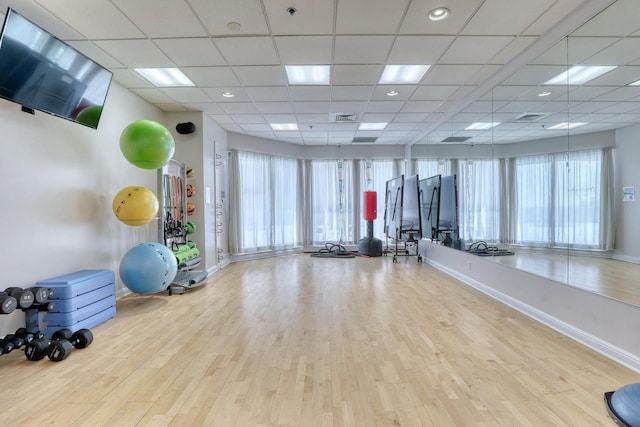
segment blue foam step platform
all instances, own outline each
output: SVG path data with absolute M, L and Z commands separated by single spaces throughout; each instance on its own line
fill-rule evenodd
M 112 283 L 115 288 L 115 274 L 109 270 L 82 270 L 73 273 L 41 281 L 37 282 L 35 286 L 41 286 L 49 288 L 53 290 L 53 295 L 50 300 L 66 299 L 70 299 L 102 287 Z
M 110 297 L 114 299 L 114 306 L 115 304 L 115 284 L 110 284 L 83 294 L 73 298 L 51 300 L 55 307 L 48 313 L 69 313 L 83 308 L 103 299 Z
M 64 327 L 76 324 L 99 313 L 116 305 L 115 297 L 107 297 L 76 310 L 64 313 L 46 312 L 42 319 L 44 323 L 46 323 L 47 327 Z
M 69 329 L 73 332 L 85 328 L 90 329 L 116 316 L 116 310 L 115 306 L 97 313 L 90 317 L 72 324 L 58 325 L 60 326 L 47 325 L 44 329 L 44 333 L 46 336 L 51 337 L 53 333 L 61 329 L 65 328 Z

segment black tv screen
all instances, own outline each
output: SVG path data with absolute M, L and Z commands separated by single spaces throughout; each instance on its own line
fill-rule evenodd
M 458 228 L 458 200 L 456 175 L 441 177 L 440 198 L 439 221 L 439 232 L 445 232 L 455 233 L 457 238 Z
M 422 237 L 422 232 L 421 215 L 419 203 L 419 189 L 418 185 L 419 179 L 418 175 L 413 175 L 404 179 L 403 191 L 402 212 L 401 237 L 409 239 L 409 238 L 418 239 Z
M 8 8 L 0 38 L 0 97 L 19 104 L 28 109 L 41 111 L 94 128 L 97 128 L 112 77 L 112 73 L 10 8 Z
M 385 204 L 384 227 L 385 236 L 395 239 L 400 239 L 400 230 L 402 218 L 403 193 L 404 179 L 404 175 L 401 175 L 386 182 Z
M 439 218 L 440 192 L 440 187 L 441 175 L 438 175 L 420 180 L 418 185 L 419 189 L 420 197 L 421 216 L 423 237 L 427 237 L 435 240 L 438 238 Z

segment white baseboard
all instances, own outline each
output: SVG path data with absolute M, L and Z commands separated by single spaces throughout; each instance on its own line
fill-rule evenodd
M 518 311 L 535 320 L 574 340 L 620 364 L 636 372 L 640 373 L 640 358 L 614 345 L 550 315 L 546 313 L 492 288 L 432 260 L 426 259 L 425 261 L 436 268 L 452 276 L 466 284 Z
M 613 253 L 612 258 L 616 260 L 623 261 L 631 263 L 640 264 L 640 258 L 636 257 L 634 257 Z

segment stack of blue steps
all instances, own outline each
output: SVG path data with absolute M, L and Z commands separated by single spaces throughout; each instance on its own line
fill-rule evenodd
M 67 328 L 74 332 L 84 328 L 92 328 L 116 316 L 116 299 L 115 276 L 113 272 L 108 270 L 83 270 L 69 274 L 37 282 L 35 286 L 43 286 L 53 290 L 53 296 L 50 300 L 54 305 L 54 309 L 44 314 L 42 321 L 46 325 L 43 331 L 46 335 L 50 336 L 59 329 Z

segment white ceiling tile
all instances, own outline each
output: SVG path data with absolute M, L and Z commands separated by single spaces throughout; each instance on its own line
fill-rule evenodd
M 256 102 L 256 106 L 261 113 L 266 114 L 294 114 L 294 109 L 293 104 L 288 102 Z
M 384 85 L 375 87 L 374 91 L 371 97 L 372 100 L 383 101 L 390 100 L 397 101 L 404 100 L 408 100 L 419 86 L 413 85 Z M 394 96 L 389 96 L 387 92 L 394 90 L 399 93 Z
M 400 113 L 395 116 L 393 123 L 419 123 L 425 120 L 429 114 L 427 113 Z
M 241 84 L 230 69 L 226 67 L 184 67 L 180 69 L 196 84 L 202 87 L 208 87 L 241 86 Z
M 519 70 L 514 74 L 502 82 L 503 85 L 528 85 L 533 86 L 540 85 L 558 75 L 566 71 L 566 66 L 556 65 L 526 65 Z M 549 86 L 560 91 L 561 86 L 555 85 L 557 86 Z
M 58 38 L 62 40 L 78 40 L 86 38 L 62 20 L 34 1 L 20 1 L 19 11 L 14 5 L 13 9 Z M 0 16 L 4 22 L 5 13 L 6 9 L 12 6 L 13 1 L 4 0 L 0 2 Z
M 221 124 L 231 124 L 235 123 L 231 117 L 227 115 L 223 114 L 210 114 L 209 117 L 211 117 L 216 123 Z
M 121 63 L 129 67 L 134 67 L 138 68 L 145 67 L 172 67 L 176 65 L 156 46 L 149 40 L 100 40 L 95 42 L 99 47 Z
M 341 101 L 335 102 L 335 101 L 331 103 L 331 113 L 341 113 L 345 114 L 349 113 L 359 113 L 364 111 L 366 107 L 367 103 L 365 102 L 355 102 Z
M 220 114 L 221 116 L 225 112 L 220 108 L 218 104 L 210 102 L 200 103 L 188 103 L 182 103 L 183 106 L 188 109 L 194 111 L 201 111 L 209 115 L 214 114 Z
M 308 126 L 302 126 L 300 127 L 302 136 L 306 139 L 309 138 L 328 138 L 329 134 L 329 132 L 325 130 L 321 131 L 316 131 L 318 130 L 311 128 L 312 129 L 309 128 L 314 126 L 312 125 Z
M 400 27 L 401 19 L 407 11 L 409 0 L 396 0 L 392 1 L 384 0 L 352 0 L 350 1 L 339 1 L 337 9 L 336 30 L 336 34 L 395 34 Z M 366 19 L 362 18 L 366 15 Z
M 345 145 L 346 144 L 351 144 L 353 139 L 353 136 L 349 137 L 345 137 L 335 136 L 331 133 L 329 137 L 329 142 L 332 144 L 341 144 Z
M 270 101 L 290 101 L 290 97 L 288 89 L 286 86 L 265 86 L 261 87 L 245 87 L 246 92 L 253 100 L 257 102 Z
M 332 93 L 331 97 L 332 101 L 366 101 L 370 99 L 374 86 L 336 86 L 335 83 L 332 87 Z
M 86 2 L 83 0 L 39 0 L 38 3 L 55 15 L 62 17 L 67 24 L 85 37 L 92 39 L 123 39 L 144 38 L 145 36 L 114 4 L 107 0 L 91 0 L 91 7 L 86 7 Z
M 584 63 L 590 65 L 624 65 L 628 63 L 631 63 L 639 58 L 640 54 L 639 50 L 640 46 L 640 38 L 625 38 L 611 45 L 585 60 Z
M 331 90 L 330 86 L 290 86 L 289 90 L 291 98 L 294 102 L 297 101 L 329 101 L 331 97 Z
M 138 74 L 133 71 L 129 69 L 113 69 L 113 79 L 125 87 L 130 89 L 139 88 L 153 88 L 154 86 L 149 82 Z
M 280 59 L 284 65 L 327 65 L 331 64 L 333 44 L 333 40 L 331 36 L 282 36 L 275 37 L 275 41 Z
M 422 113 L 427 112 L 436 111 L 439 106 L 441 105 L 442 101 L 407 101 L 400 111 L 402 113 Z
M 223 56 L 230 65 L 272 65 L 279 64 L 279 60 L 271 37 L 230 37 L 228 38 L 217 38 L 214 40 Z
M 263 124 L 267 122 L 262 115 L 258 114 L 234 114 L 230 116 L 232 118 L 233 122 L 241 125 L 244 124 Z
M 640 18 L 637 0 L 618 0 L 610 6 L 576 30 L 571 34 L 577 36 L 627 36 L 637 31 L 639 27 Z
M 374 123 L 390 123 L 393 119 L 395 117 L 395 113 L 364 113 L 360 119 L 361 122 Z
M 405 102 L 401 101 L 372 101 L 367 104 L 366 112 L 373 113 L 382 113 L 399 112 L 402 107 L 404 106 Z
M 212 100 L 217 103 L 244 102 L 251 102 L 252 100 L 245 91 L 242 87 L 221 86 L 223 87 L 207 87 L 203 89 Z M 226 92 L 230 92 L 233 93 L 234 97 L 226 97 L 222 94 Z
M 212 102 L 211 98 L 201 89 L 197 87 L 172 87 L 168 88 L 163 88 L 160 90 L 178 103 L 185 102 Z
M 230 103 L 226 104 L 220 104 L 220 106 L 226 113 L 230 115 L 239 114 L 258 114 L 259 112 L 255 105 L 252 103 Z
M 329 129 L 333 132 L 356 132 L 359 126 L 359 123 L 339 122 L 333 122 L 329 123 Z
M 322 132 L 326 133 L 329 129 L 329 123 L 304 123 L 300 122 L 299 125 L 300 130 L 305 134 L 309 134 L 309 132 Z
M 251 124 L 241 124 L 240 127 L 244 130 L 242 131 L 251 132 L 268 132 L 272 138 L 275 136 L 270 125 L 265 123 L 260 124 L 258 123 L 255 123 Z
M 436 65 L 430 68 L 427 74 L 423 80 L 421 85 L 450 85 L 454 84 L 458 85 L 469 84 L 478 84 L 482 82 L 484 78 L 488 77 L 490 73 L 485 71 L 486 68 L 481 65 L 462 65 Z M 494 70 L 497 70 L 497 66 Z
M 621 87 L 608 92 L 598 97 L 594 98 L 594 100 L 599 101 L 624 101 L 629 100 L 636 97 L 640 95 L 640 87 Z
M 329 113 L 330 109 L 330 102 L 299 102 L 294 105 L 295 112 L 296 114 L 301 113 L 301 114 L 314 113 Z
M 159 103 L 153 104 L 157 107 L 164 111 L 169 112 L 175 112 L 188 111 L 182 105 L 172 102 L 170 103 Z
M 334 13 L 334 3 L 330 1 L 304 1 L 276 0 L 263 0 L 271 29 L 274 35 L 301 34 L 331 34 L 333 29 Z M 290 7 L 295 7 L 296 11 L 294 16 L 287 12 Z
M 173 103 L 173 100 L 166 94 L 162 92 L 156 88 L 141 88 L 139 89 L 132 89 L 132 93 L 133 92 L 137 94 L 144 99 L 154 104 L 163 103 Z
M 232 68 L 244 86 L 277 86 L 286 85 L 287 83 L 286 75 L 283 67 L 279 66 L 237 66 Z
M 530 45 L 537 40 L 537 37 L 529 36 L 519 36 L 514 39 L 503 49 L 495 56 L 491 59 L 490 63 L 495 64 L 506 64 L 512 60 Z
M 138 0 L 134 1 L 126 0 L 111 0 L 131 21 L 149 37 L 153 38 L 160 37 L 191 37 L 206 36 L 207 32 L 191 9 L 185 6 L 182 1 L 168 0 Z
M 381 76 L 384 67 L 381 65 L 335 65 L 333 68 L 333 72 L 332 81 L 333 85 L 372 85 L 377 84 Z
M 335 41 L 335 53 L 334 58 L 335 64 L 381 64 L 385 62 L 394 39 L 393 36 L 354 36 L 336 36 Z
M 461 34 L 484 35 L 490 34 L 507 35 L 518 35 L 522 33 L 546 11 L 556 0 L 517 1 L 511 0 L 485 0 L 480 8 L 465 27 Z
M 446 100 L 456 92 L 461 86 L 455 85 L 444 85 L 440 86 L 434 85 L 430 85 L 428 86 L 420 86 L 411 94 L 410 99 L 415 101 L 430 100 Z
M 263 114 L 263 116 L 267 123 L 293 123 L 297 122 L 297 118 L 296 118 L 295 114 Z
M 452 12 L 448 18 L 440 21 L 430 21 L 427 16 L 430 11 L 445 4 L 439 0 L 412 0 L 411 4 L 400 29 L 400 34 L 427 34 L 450 35 L 457 35 L 475 11 L 482 0 L 447 0 L 446 5 Z
M 182 66 L 222 66 L 227 64 L 220 54 L 213 43 L 210 38 L 172 38 L 170 39 L 157 39 L 153 41 L 173 62 Z
M 262 6 L 260 0 L 217 0 L 213 2 L 209 0 L 187 0 L 188 2 L 205 25 L 210 35 L 218 36 L 261 35 L 269 34 L 268 26 L 262 10 Z M 231 21 L 240 24 L 240 30 L 235 30 L 227 26 Z
M 316 113 L 318 114 L 310 113 L 295 113 L 299 123 L 326 123 L 329 117 L 327 113 Z
M 416 123 L 410 123 L 396 122 L 394 123 L 390 123 L 386 126 L 385 131 L 410 131 L 415 129 L 416 127 Z
M 389 55 L 388 64 L 419 64 L 434 65 L 455 39 L 453 36 L 398 36 L 393 46 Z
M 442 57 L 440 62 L 446 64 L 488 64 L 492 58 L 513 41 L 514 37 L 506 36 L 461 36 L 456 38 L 449 48 Z M 481 49 L 477 48 L 482 45 Z
M 622 86 L 640 80 L 640 66 L 621 66 L 589 82 L 588 85 L 605 86 L 609 86 L 612 90 L 613 87 Z
M 328 143 L 328 138 L 326 137 L 318 138 L 304 137 L 304 144 L 307 145 L 327 145 Z

